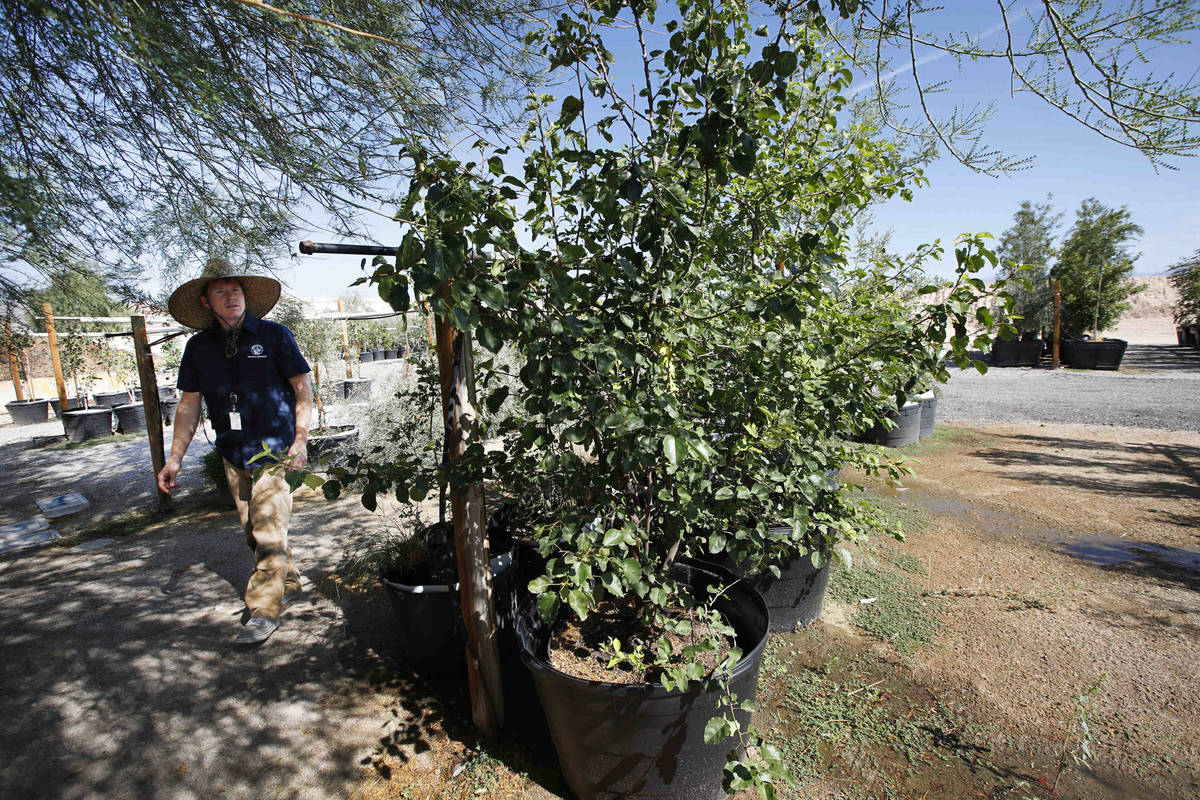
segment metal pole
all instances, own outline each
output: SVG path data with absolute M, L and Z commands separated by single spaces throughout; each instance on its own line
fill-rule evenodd
M 25 400 L 25 397 L 20 377 L 18 360 L 12 344 L 12 335 L 10 322 L 6 321 L 5 326 L 6 340 L 11 377 L 15 392 L 15 399 L 19 402 Z
M 64 413 L 69 410 L 65 384 L 63 377 L 58 345 L 51 305 L 46 301 L 42 306 L 45 319 L 48 338 L 48 343 L 53 371 L 61 410 Z M 86 408 L 86 398 L 80 397 L 79 402 Z
M 373 245 L 361 245 L 311 242 L 306 240 L 299 243 L 298 248 L 300 253 L 305 255 L 324 254 L 372 256 L 393 256 L 397 254 L 398 247 L 392 247 Z
M 136 364 L 138 369 L 153 469 L 152 479 L 155 483 L 159 510 L 163 512 L 171 511 L 171 497 L 157 488 L 157 475 L 165 465 L 163 421 L 161 415 L 157 382 L 152 353 L 148 341 L 144 316 L 132 316 L 130 320 L 133 334 Z

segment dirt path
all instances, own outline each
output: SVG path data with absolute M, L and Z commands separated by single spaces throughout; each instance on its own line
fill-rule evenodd
M 787 798 L 1170 798 L 1200 796 L 1200 690 L 1194 681 L 1200 641 L 1200 433 L 1022 424 L 969 428 L 946 427 L 910 453 L 921 461 L 903 490 L 879 495 L 889 515 L 910 532 L 904 544 L 879 534 L 855 553 L 854 569 L 834 574 L 823 622 L 809 629 L 772 638 L 760 693 L 759 726 L 774 732 L 801 782 Z M 0 446 L 0 491 L 9 490 L 8 520 L 25 514 L 14 505 L 71 480 L 86 488 L 96 507 L 63 531 L 77 536 L 62 546 L 0 558 L 0 796 L 85 798 L 280 797 L 311 798 L 558 798 L 566 795 L 535 701 L 515 669 L 506 736 L 488 745 L 471 732 L 460 682 L 414 682 L 395 654 L 381 596 L 343 591 L 330 577 L 348 539 L 372 520 L 353 499 L 330 504 L 309 495 L 298 500 L 297 557 L 311 590 L 264 649 L 244 653 L 230 645 L 250 560 L 229 513 L 216 508 L 196 486 L 169 522 L 144 514 L 105 521 L 150 497 L 130 475 L 146 468 L 136 442 L 52 454 L 18 442 Z M 1088 745 L 1088 767 L 1075 763 Z

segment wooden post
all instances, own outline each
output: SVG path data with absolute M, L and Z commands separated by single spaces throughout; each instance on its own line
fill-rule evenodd
M 493 735 L 504 723 L 504 707 L 493 605 L 490 562 L 485 532 L 483 487 L 479 482 L 451 494 L 451 506 L 462 610 L 467 636 L 467 672 L 473 720 L 477 728 L 486 735 Z M 478 441 L 478 415 L 476 410 L 470 333 L 455 330 L 447 319 L 437 318 L 435 326 L 442 404 L 448 439 L 447 455 L 451 465 L 461 463 L 470 444 Z M 439 293 L 448 297 L 449 286 L 443 286 Z
M 42 304 L 46 325 L 51 362 L 61 409 L 63 413 L 69 410 L 65 384 L 63 376 L 51 305 L 47 302 Z M 79 398 L 80 404 L 86 406 L 85 398 Z
M 153 469 L 152 479 L 155 483 L 159 510 L 163 512 L 171 511 L 171 496 L 157 488 L 157 475 L 165 465 L 163 421 L 161 415 L 157 382 L 152 353 L 149 346 L 144 316 L 131 316 L 131 322 L 135 352 L 135 358 L 139 375 Z
M 349 346 L 348 329 L 346 319 L 341 319 L 341 327 L 343 346 L 343 352 L 345 361 L 346 379 L 353 379 L 354 375 L 350 357 Z M 337 301 L 337 308 L 339 314 L 343 313 L 344 309 L 343 301 L 339 298 Z
M 1053 326 L 1052 365 L 1054 369 L 1059 368 L 1060 364 L 1061 308 L 1061 280 L 1054 280 L 1053 314 Z
M 318 415 L 318 427 L 323 427 L 324 421 L 324 414 L 323 401 L 321 397 L 320 372 L 319 360 L 314 358 L 313 363 L 314 389 L 314 400 Z M 320 323 L 315 321 L 313 322 L 314 333 L 314 342 L 317 346 L 319 353 L 320 329 Z
M 25 397 L 20 376 L 18 359 L 12 345 L 12 335 L 10 322 L 6 320 L 5 325 L 6 340 L 11 376 L 15 392 L 15 399 L 18 401 L 24 401 Z

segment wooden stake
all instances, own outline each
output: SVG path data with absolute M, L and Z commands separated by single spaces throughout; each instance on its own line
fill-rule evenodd
M 473 720 L 477 728 L 486 735 L 493 735 L 503 724 L 504 708 L 493 604 L 490 562 L 485 532 L 483 487 L 479 482 L 451 494 L 451 507 L 463 618 L 467 635 L 466 655 L 468 680 Z M 451 465 L 460 464 L 469 445 L 478 441 L 478 415 L 476 410 L 470 333 L 455 330 L 448 320 L 438 317 L 435 326 L 442 404 L 448 439 L 448 458 Z M 438 294 L 448 298 L 449 287 L 445 284 Z
M 1059 368 L 1060 364 L 1061 309 L 1061 280 L 1054 280 L 1054 287 L 1053 312 L 1053 328 L 1054 326 L 1052 349 L 1052 365 L 1054 369 Z
M 157 488 L 157 475 L 165 465 L 163 421 L 161 415 L 157 382 L 152 353 L 149 346 L 144 316 L 132 316 L 130 320 L 134 339 L 135 358 L 139 375 L 153 470 L 152 479 L 155 483 L 159 511 L 166 512 L 171 510 L 171 497 Z
M 341 329 L 343 345 L 343 352 L 345 361 L 346 379 L 353 379 L 354 375 L 350 357 L 348 331 L 347 323 L 344 318 L 341 322 Z M 344 308 L 343 301 L 339 298 L 337 301 L 337 307 L 339 314 L 343 313 Z
M 18 402 L 26 400 L 24 393 L 20 377 L 18 359 L 13 347 L 12 346 L 12 335 L 10 322 L 6 321 L 5 326 L 6 338 L 10 371 L 15 393 L 15 397 Z
M 65 385 L 62 370 L 56 333 L 55 330 L 51 305 L 47 302 L 42 304 L 46 325 L 51 362 L 61 409 L 63 413 L 69 410 Z M 81 405 L 86 406 L 85 398 L 79 398 Z
M 324 414 L 323 401 L 321 395 L 319 359 L 314 358 L 313 364 L 315 404 L 318 414 L 318 427 L 324 427 Z M 314 343 L 319 342 L 320 332 L 318 322 L 314 322 L 313 326 L 314 332 Z

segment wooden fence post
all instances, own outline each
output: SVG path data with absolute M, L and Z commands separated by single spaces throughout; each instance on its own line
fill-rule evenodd
M 18 359 L 12 345 L 12 335 L 10 322 L 6 320 L 5 325 L 6 340 L 11 376 L 15 392 L 15 398 L 18 402 L 26 400 L 24 393 L 20 376 Z
M 345 362 L 346 378 L 350 380 L 354 378 L 349 349 L 348 327 L 346 319 L 341 319 L 341 327 L 343 346 L 343 351 Z M 343 313 L 344 309 L 343 301 L 339 298 L 337 301 L 337 308 L 339 314 Z
M 42 306 L 45 318 L 51 362 L 61 409 L 64 413 L 70 409 L 68 404 L 65 384 L 63 376 L 56 333 L 54 326 L 53 315 L 50 303 L 46 302 Z M 78 398 L 82 407 L 87 405 L 84 398 Z
M 165 465 L 163 421 L 161 415 L 157 382 L 152 353 L 148 341 L 144 315 L 130 317 L 133 336 L 136 362 L 139 374 L 150 449 L 159 511 L 166 512 L 171 510 L 171 496 L 163 492 L 157 487 L 157 475 Z
M 315 356 L 313 361 L 314 393 L 314 401 L 318 416 L 318 427 L 323 426 L 324 414 L 323 401 L 321 395 L 321 389 L 320 366 L 319 361 Z M 317 348 L 320 349 L 320 323 L 316 321 L 313 322 L 314 336 L 314 342 Z
M 1055 280 L 1053 285 L 1054 289 L 1053 310 L 1053 326 L 1054 328 L 1052 350 L 1052 365 L 1054 369 L 1059 368 L 1060 364 L 1061 309 L 1061 280 Z

